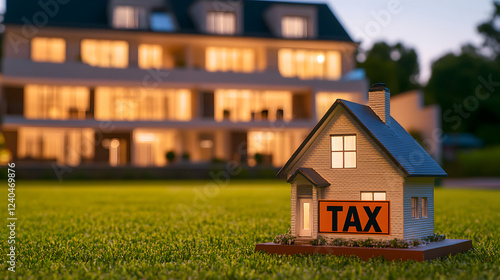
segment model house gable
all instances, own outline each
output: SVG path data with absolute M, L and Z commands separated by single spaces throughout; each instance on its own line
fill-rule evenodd
M 309 177 L 318 178 L 324 178 L 326 182 L 335 188 L 337 179 L 344 176 L 353 177 L 354 182 L 368 174 L 373 176 L 391 174 L 399 176 L 404 176 L 404 174 L 385 152 L 362 127 L 359 123 L 348 111 L 339 99 L 338 104 L 320 128 L 316 130 L 314 135 L 311 137 L 309 145 L 302 150 L 294 162 L 290 164 L 290 170 L 287 181 L 292 182 L 294 175 L 298 173 L 304 174 L 319 174 L 316 176 L 312 175 Z

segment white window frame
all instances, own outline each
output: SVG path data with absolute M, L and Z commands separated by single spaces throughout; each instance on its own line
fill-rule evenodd
M 387 196 L 386 192 L 370 191 L 361 191 L 360 194 L 360 200 L 369 201 L 385 201 L 387 200 Z M 377 198 L 376 200 L 376 196 L 380 196 L 383 195 L 383 199 Z
M 236 13 L 232 12 L 214 11 L 209 11 L 206 15 L 206 29 L 208 33 L 224 35 L 232 35 L 236 33 Z
M 419 218 L 419 199 L 418 197 L 411 197 L 411 217 L 414 218 Z
M 421 200 L 421 217 L 424 218 L 428 218 L 428 198 L 426 197 L 422 197 Z
M 346 135 L 330 135 L 330 154 L 331 162 L 330 167 L 333 169 L 353 169 L 357 168 L 357 136 L 354 134 L 350 134 Z M 347 160 L 346 159 L 346 153 L 350 154 L 354 153 L 354 165 L 346 167 Z M 354 137 L 354 148 L 346 147 L 346 137 Z M 342 148 L 338 148 L 334 147 L 334 138 L 339 138 L 340 136 L 342 139 Z M 342 155 L 342 166 L 336 164 L 335 157 Z
M 309 35 L 309 21 L 308 17 L 300 16 L 294 16 L 288 15 L 290 16 L 284 16 L 281 21 L 282 33 L 283 38 L 307 38 Z

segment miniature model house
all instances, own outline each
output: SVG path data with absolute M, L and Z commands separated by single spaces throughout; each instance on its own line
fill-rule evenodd
M 279 172 L 278 177 L 285 179 L 291 184 L 291 226 L 292 234 L 305 240 L 321 236 L 329 238 L 375 239 L 410 239 L 428 236 L 434 233 L 434 178 L 448 175 L 439 165 L 401 126 L 390 114 L 390 93 L 384 84 L 374 84 L 369 91 L 369 106 L 363 105 L 339 99 L 335 102 Z

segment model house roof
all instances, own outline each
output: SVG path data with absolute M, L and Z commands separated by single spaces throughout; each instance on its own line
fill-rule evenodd
M 382 148 L 391 159 L 403 172 L 407 177 L 443 177 L 448 175 L 418 142 L 392 117 L 388 124 L 384 123 L 369 106 L 338 99 L 318 123 L 284 166 L 276 175 L 281 178 L 285 178 L 289 170 L 299 157 L 311 144 L 325 127 L 330 116 L 335 110 L 339 106 L 343 107 L 371 138 L 376 143 Z
M 295 178 L 299 174 L 303 176 L 311 183 L 317 187 L 327 187 L 331 184 L 312 168 L 298 168 L 290 177 L 287 181 L 288 182 L 292 182 Z
M 58 5 L 58 11 L 43 15 L 44 10 L 39 4 L 40 0 L 7 0 L 4 24 L 30 24 L 37 26 L 37 21 L 45 21 L 44 16 L 49 20 L 41 26 L 112 29 L 109 18 L 108 1 L 104 0 L 72 0 L 63 5 Z M 237 36 L 254 37 L 277 37 L 271 31 L 264 18 L 265 11 L 275 5 L 295 5 L 314 6 L 317 10 L 316 25 L 318 29 L 317 37 L 309 39 L 322 40 L 331 40 L 352 42 L 351 38 L 327 5 L 322 3 L 307 3 L 287 2 L 242 0 L 244 21 L 242 34 Z M 164 9 L 172 13 L 178 28 L 172 33 L 205 34 L 204 32 L 197 29 L 189 12 L 190 7 L 198 0 L 164 0 L 165 5 L 158 9 Z M 232 0 L 223 1 L 213 1 L 219 5 L 237 5 L 228 3 Z M 138 32 L 137 30 L 122 30 Z M 140 31 L 154 31 L 152 30 L 139 30 Z M 306 38 L 298 40 L 309 40 Z

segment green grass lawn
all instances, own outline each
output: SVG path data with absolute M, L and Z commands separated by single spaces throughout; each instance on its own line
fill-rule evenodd
M 91 182 L 33 182 L 21 181 L 17 188 L 18 243 L 17 247 L 18 265 L 16 274 L 7 271 L 6 186 L 1 191 L 2 200 L 0 216 L 4 224 L 1 231 L 0 279 L 28 278 L 122 279 L 131 278 L 195 278 L 252 279 L 273 278 L 366 279 L 383 278 L 500 279 L 500 192 L 492 191 L 436 189 L 436 231 L 446 234 L 448 238 L 468 238 L 473 240 L 475 250 L 444 259 L 420 263 L 415 262 L 387 261 L 379 258 L 364 262 L 357 258 L 316 255 L 312 256 L 272 256 L 254 252 L 255 242 L 270 242 L 275 235 L 286 232 L 290 225 L 290 192 L 288 184 L 274 181 L 232 181 L 230 185 L 222 188 L 207 186 L 207 182 Z

